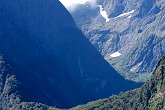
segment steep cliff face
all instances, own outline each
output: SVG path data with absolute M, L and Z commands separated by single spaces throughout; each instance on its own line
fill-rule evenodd
M 59 1 L 53 0 L 0 0 L 0 51 L 3 55 L 7 64 L 10 66 L 5 68 L 10 71 L 8 77 L 7 76 L 0 78 L 3 80 L 2 85 L 10 85 L 19 83 L 18 87 L 12 92 L 13 94 L 18 93 L 18 99 L 16 96 L 17 101 L 34 102 L 38 102 L 62 108 L 66 108 L 87 102 L 93 100 L 106 97 L 120 92 L 121 91 L 125 91 L 139 86 L 139 84 L 136 84 L 121 77 L 102 57 L 94 48 L 76 27 L 72 18 L 70 14 L 66 10 L 60 3 Z M 6 104 L 9 98 L 3 98 L 2 102 Z M 1 93 L 4 97 L 8 97 L 8 94 Z M 6 86 L 0 86 L 1 89 Z M 1 107 L 5 107 L 3 103 Z M 3 81 L 7 81 L 6 83 Z M 35 106 L 35 104 L 31 104 Z M 7 109 L 11 107 L 9 106 Z
M 136 110 L 164 110 L 165 108 L 165 91 L 164 93 L 165 87 L 165 57 L 163 57 L 157 66 L 153 73 L 153 75 L 150 80 L 147 81 L 144 85 L 144 86 L 138 89 L 124 93 L 121 94 L 117 96 L 113 96 L 109 98 L 100 100 L 93 102 L 91 102 L 85 105 L 79 106 L 75 108 L 72 109 L 75 110 L 114 110 Z
M 101 16 L 99 11 L 99 7 L 95 10 L 97 14 L 91 16 L 88 25 L 84 24 L 79 24 L 81 17 L 76 14 L 78 12 L 75 12 L 72 14 L 79 27 L 83 30 L 83 32 L 91 42 L 100 52 L 109 63 L 114 66 L 116 70 L 128 79 L 139 81 L 146 81 L 146 78 L 151 75 L 148 73 L 152 72 L 161 56 L 161 55 L 165 53 L 165 36 L 164 38 L 165 33 L 164 26 L 165 26 L 164 21 L 165 21 L 164 17 L 165 11 L 165 2 L 162 0 L 106 0 L 102 5 L 104 11 L 106 11 L 109 18 L 109 22 L 105 22 L 106 20 Z M 114 56 L 116 52 L 121 54 Z

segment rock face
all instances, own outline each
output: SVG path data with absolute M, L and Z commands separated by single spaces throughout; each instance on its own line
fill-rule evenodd
M 153 75 L 150 80 L 147 81 L 144 85 L 144 86 L 138 89 L 124 93 L 121 94 L 117 96 L 113 96 L 109 98 L 100 100 L 93 102 L 91 102 L 85 105 L 79 106 L 75 108 L 72 109 L 75 110 L 164 110 L 165 108 L 165 91 L 164 93 L 165 87 L 165 57 L 162 58 L 164 59 L 161 59 L 153 73 Z
M 9 65 L 3 67 L 10 72 L 8 72 L 3 76 L 3 72 L 0 73 L 2 75 L 0 88 L 2 96 L 1 100 L 1 109 L 10 109 L 11 105 L 8 106 L 9 102 L 17 103 L 15 105 L 21 101 L 30 102 L 38 102 L 62 108 L 67 108 L 93 100 L 105 97 L 140 86 L 141 85 L 126 80 L 117 73 L 102 57 L 94 48 L 77 28 L 71 16 L 61 4 L 59 1 L 53 0 L 0 0 L 0 52 L 3 56 L 4 61 Z M 11 94 L 19 94 L 12 97 Z M 38 106 L 33 104 L 31 105 Z
M 107 0 L 101 4 L 102 6 L 107 13 L 109 17 L 110 21 L 106 23 L 104 18 L 100 15 L 99 11 L 99 7 L 95 9 L 95 15 L 89 15 L 93 10 L 88 9 L 88 13 L 81 13 L 90 16 L 87 20 L 88 20 L 88 26 L 85 22 L 83 25 L 80 21 L 84 21 L 85 17 L 79 16 L 80 11 L 76 13 L 76 11 L 72 13 L 77 25 L 81 28 L 83 32 L 86 36 L 91 42 L 100 52 L 109 63 L 114 66 L 116 70 L 128 79 L 139 81 L 146 81 L 145 77 L 148 77 L 155 67 L 158 61 L 165 52 L 165 28 L 164 30 L 165 24 L 165 4 L 164 0 Z M 113 58 L 111 55 L 116 52 L 120 52 L 118 53 L 122 54 L 118 57 Z

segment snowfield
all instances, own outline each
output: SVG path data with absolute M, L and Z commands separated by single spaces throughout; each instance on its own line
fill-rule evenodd
M 131 13 L 132 14 L 136 11 L 134 10 L 131 11 L 126 13 L 121 14 L 118 16 L 114 18 L 114 19 L 126 16 L 128 16 L 128 18 L 131 18 L 132 17 Z
M 107 22 L 111 21 L 110 20 L 110 17 L 109 19 L 107 12 L 103 9 L 102 5 L 98 5 L 100 9 L 100 13 L 102 16 L 106 21 Z
M 118 52 L 115 52 L 109 56 L 112 57 L 113 57 L 113 58 L 121 56 L 122 54 Z

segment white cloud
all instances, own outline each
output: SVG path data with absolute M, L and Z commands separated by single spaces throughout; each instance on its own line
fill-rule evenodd
M 60 1 L 64 6 L 68 7 L 78 4 L 83 4 L 87 2 L 89 0 L 60 0 Z
M 91 6 L 95 6 L 96 2 L 96 0 L 60 0 L 60 1 L 67 9 L 72 11 L 73 10 L 75 9 L 77 5 L 82 4 L 84 4 L 88 2 Z

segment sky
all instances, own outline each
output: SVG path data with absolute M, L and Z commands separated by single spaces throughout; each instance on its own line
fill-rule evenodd
M 87 2 L 91 4 L 91 6 L 95 5 L 96 1 L 97 0 L 60 0 L 61 3 L 69 10 L 74 10 L 77 5 L 79 4 L 83 4 L 87 3 Z

